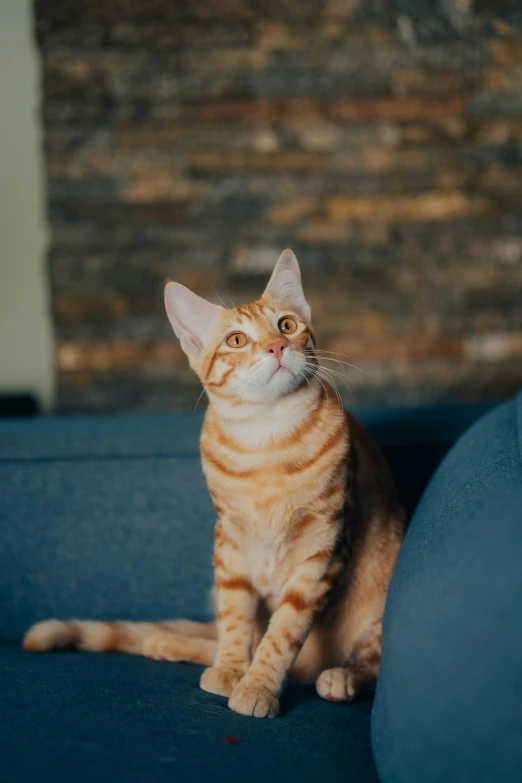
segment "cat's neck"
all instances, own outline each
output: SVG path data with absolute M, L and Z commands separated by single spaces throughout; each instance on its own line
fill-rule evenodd
M 209 410 L 208 415 L 216 420 L 221 430 L 238 442 L 249 443 L 254 447 L 270 441 L 275 441 L 286 437 L 302 424 L 304 420 L 317 410 L 319 402 L 324 395 L 324 387 L 313 377 L 299 389 L 276 400 L 239 403 L 209 396 Z

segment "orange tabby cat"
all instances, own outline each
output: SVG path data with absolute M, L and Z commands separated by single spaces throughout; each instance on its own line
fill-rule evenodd
M 252 717 L 277 716 L 280 696 L 287 675 L 306 681 L 315 680 L 318 694 L 331 701 L 352 700 L 359 686 L 376 682 L 381 652 L 381 623 L 388 585 L 404 531 L 404 519 L 385 460 L 367 431 L 339 405 L 335 393 L 318 368 L 310 309 L 303 294 L 299 266 L 293 253 L 287 249 L 281 256 L 260 301 L 230 310 L 210 303 L 176 283 L 168 282 L 165 292 L 166 310 L 176 335 L 207 392 L 209 402 L 201 437 L 202 464 L 217 514 L 214 561 L 217 610 L 217 626 L 186 621 L 158 623 L 112 623 L 50 620 L 32 627 L 24 641 L 25 650 L 39 651 L 72 645 L 82 649 L 136 653 L 163 660 L 189 661 L 207 665 L 200 682 L 204 690 L 227 697 L 230 709 Z

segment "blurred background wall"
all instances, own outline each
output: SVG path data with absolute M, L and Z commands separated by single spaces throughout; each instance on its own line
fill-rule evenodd
M 41 406 L 48 409 L 53 402 L 53 355 L 45 261 L 46 238 L 41 150 L 39 98 L 40 82 L 39 62 L 34 44 L 32 3 L 28 0 L 0 0 L 0 91 L 2 110 L 0 125 L 0 413 L 4 410 L 21 409 L 19 404 L 7 403 L 7 395 L 28 394 L 39 400 Z
M 200 391 L 175 341 L 163 311 L 162 290 L 167 275 L 213 300 L 239 304 L 259 295 L 281 249 L 290 244 L 300 259 L 321 347 L 344 354 L 363 371 L 349 371 L 350 392 L 340 384 L 347 402 L 396 404 L 506 396 L 522 385 L 522 13 L 517 2 L 487 0 L 211 0 L 36 0 L 33 7 L 43 74 L 42 110 L 50 245 L 48 257 L 56 347 L 57 407 L 60 411 L 193 408 Z

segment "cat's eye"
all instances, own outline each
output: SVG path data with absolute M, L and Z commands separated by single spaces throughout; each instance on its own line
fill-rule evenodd
M 247 339 L 244 333 L 239 332 L 235 332 L 229 336 L 226 340 L 227 345 L 233 348 L 240 348 L 245 346 L 247 342 Z
M 289 317 L 284 317 L 280 319 L 278 324 L 280 332 L 284 334 L 290 334 L 294 333 L 297 329 L 297 324 L 295 320 Z

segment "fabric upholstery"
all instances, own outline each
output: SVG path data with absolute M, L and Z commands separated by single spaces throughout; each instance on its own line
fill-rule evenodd
M 284 716 L 269 720 L 246 719 L 228 710 L 224 699 L 199 691 L 200 666 L 159 663 L 136 657 L 82 653 L 24 654 L 13 644 L 0 645 L 0 780 L 10 783 L 49 781 L 56 783 L 97 783 L 114 780 L 129 783 L 190 783 L 209 780 L 217 783 L 283 781 L 317 781 L 377 783 L 370 745 L 370 701 L 351 705 L 332 705 L 319 699 L 311 687 L 290 686 L 283 702 Z
M 413 518 L 391 584 L 385 617 L 383 642 L 384 652 L 372 722 L 374 754 L 382 783 L 488 783 L 513 783 L 522 781 L 522 398 L 501 405 L 472 427 L 451 450 L 433 478 Z

